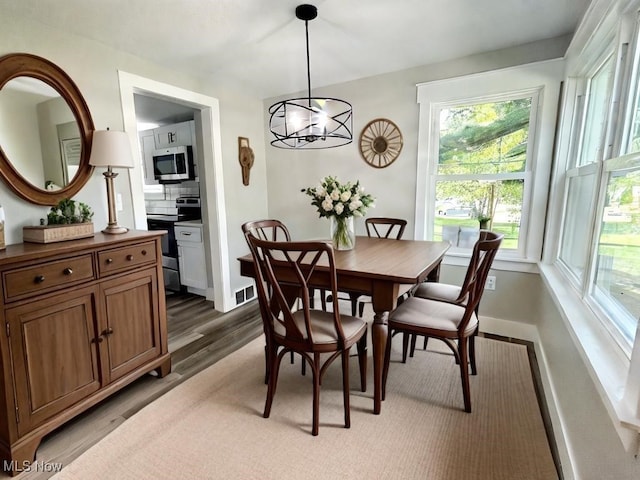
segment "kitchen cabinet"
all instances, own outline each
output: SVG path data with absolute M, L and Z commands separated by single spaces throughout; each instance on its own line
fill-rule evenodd
M 144 173 L 144 180 L 146 185 L 156 185 L 161 183 L 155 179 L 153 163 L 153 155 L 155 150 L 159 150 L 164 148 L 180 146 L 191 146 L 192 157 L 194 172 L 194 177 L 198 176 L 197 157 L 195 145 L 195 121 L 189 121 L 163 126 L 157 128 L 139 132 L 139 137 Z
M 154 134 L 155 148 L 159 149 L 176 146 L 186 146 L 195 144 L 194 140 L 195 128 L 194 121 L 189 121 L 163 126 L 153 129 Z
M 159 184 L 159 181 L 155 179 L 153 164 L 153 153 L 155 149 L 155 139 L 153 130 L 140 132 L 139 140 L 140 138 L 141 155 L 143 162 L 144 180 L 146 185 L 155 185 Z
M 203 238 L 203 227 L 201 223 L 193 222 L 177 222 L 175 225 L 175 234 L 178 247 L 180 279 L 182 285 L 200 290 L 204 290 L 208 287 L 207 277 L 205 253 Z
M 91 238 L 50 244 L 15 244 L 0 253 L 0 276 L 3 286 L 0 309 L 5 324 L 0 334 L 0 459 L 15 468 L 34 460 L 36 450 L 43 436 L 141 376 L 153 370 L 161 377 L 170 372 L 171 361 L 167 346 L 166 312 L 162 276 L 160 233 L 131 231 L 118 236 L 98 234 Z

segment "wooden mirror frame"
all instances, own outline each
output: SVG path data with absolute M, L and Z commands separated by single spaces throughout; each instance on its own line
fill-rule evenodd
M 56 65 L 45 59 L 34 55 L 22 53 L 16 53 L 0 57 L 0 90 L 4 87 L 7 82 L 17 77 L 27 76 L 40 80 L 54 88 L 66 102 L 75 117 L 81 137 L 82 145 L 81 155 L 78 170 L 73 179 L 63 188 L 53 191 L 44 190 L 35 186 L 22 176 L 7 156 L 0 144 L 0 174 L 8 186 L 21 198 L 32 203 L 42 205 L 55 205 L 62 199 L 71 198 L 86 184 L 93 172 L 93 168 L 89 163 L 91 147 L 91 140 L 94 129 L 93 122 L 87 105 L 79 89 L 68 75 Z

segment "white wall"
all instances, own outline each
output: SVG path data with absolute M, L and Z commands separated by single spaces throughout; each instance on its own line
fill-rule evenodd
M 230 272 L 230 291 L 248 284 L 247 279 L 240 277 L 236 256 L 246 253 L 240 227 L 243 221 L 267 216 L 266 182 L 264 152 L 264 131 L 262 121 L 262 102 L 249 94 L 235 90 L 231 84 L 215 78 L 198 78 L 182 74 L 179 70 L 166 68 L 118 51 L 84 38 L 79 38 L 23 18 L 0 15 L 0 55 L 22 52 L 38 55 L 55 63 L 73 79 L 86 100 L 96 129 L 122 130 L 124 125 L 117 71 L 123 71 L 169 84 L 218 99 L 220 106 L 221 130 L 221 146 L 223 162 L 224 188 L 229 197 L 226 201 L 229 254 L 226 259 Z M 0 188 L 0 203 L 4 208 L 6 217 L 5 236 L 7 244 L 22 242 L 22 226 L 38 224 L 40 218 L 46 217 L 49 207 L 32 205 L 20 199 L 2 182 Z M 75 198 L 93 207 L 95 228 L 102 229 L 107 223 L 106 188 L 102 171 L 96 169 L 91 179 Z M 122 195 L 124 210 L 118 213 L 119 224 L 129 227 L 135 226 L 131 189 L 127 171 L 122 171 L 116 179 L 116 191 Z M 242 186 L 240 166 L 238 162 L 238 136 L 248 137 L 256 154 L 255 165 L 251 171 L 251 186 Z
M 299 191 L 303 188 L 316 185 L 325 175 L 338 176 L 342 181 L 359 179 L 366 190 L 377 198 L 376 207 L 368 212 L 369 216 L 401 217 L 408 220 L 406 235 L 413 236 L 414 230 L 419 108 L 416 99 L 418 83 L 481 72 L 563 56 L 569 41 L 567 37 L 555 39 L 402 71 L 323 88 L 314 89 L 313 94 L 317 96 L 325 95 L 345 100 L 353 104 L 353 143 L 342 147 L 324 150 L 294 151 L 275 148 L 267 145 L 269 213 L 290 225 L 293 236 L 326 236 L 329 229 L 329 220 L 319 220 L 307 197 Z M 368 166 L 359 155 L 358 136 L 368 122 L 378 117 L 388 118 L 397 124 L 403 136 L 403 148 L 399 157 L 388 168 L 378 169 Z M 265 101 L 265 127 L 268 127 L 267 107 L 285 96 Z M 356 220 L 356 231 L 364 235 L 364 219 Z M 266 129 L 267 143 L 271 140 Z

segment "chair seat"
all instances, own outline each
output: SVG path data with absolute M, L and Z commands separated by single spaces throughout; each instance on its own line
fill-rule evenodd
M 326 347 L 338 344 L 338 338 L 334 324 L 334 317 L 332 312 L 326 312 L 319 310 L 309 310 L 314 344 Z M 367 326 L 366 322 L 359 318 L 346 315 L 341 315 L 341 319 L 346 345 L 351 345 L 361 337 L 363 330 L 366 330 Z M 293 313 L 293 318 L 296 325 L 301 332 L 306 332 L 304 315 L 304 311 L 300 310 Z M 278 336 L 285 337 L 285 330 L 284 326 L 276 322 L 274 326 L 274 333 Z
M 429 330 L 436 330 L 442 334 L 450 333 L 446 336 L 456 336 L 460 322 L 464 315 L 465 308 L 461 306 L 443 302 L 413 296 L 407 299 L 390 314 L 389 321 L 389 327 L 401 326 L 402 329 Z M 478 321 L 476 314 L 474 312 L 464 332 L 464 336 L 469 336 L 475 331 Z
M 456 303 L 456 301 L 459 297 L 461 292 L 461 287 L 455 285 L 439 283 L 440 282 L 425 282 L 418 285 L 414 291 L 412 296 L 428 299 L 451 303 Z

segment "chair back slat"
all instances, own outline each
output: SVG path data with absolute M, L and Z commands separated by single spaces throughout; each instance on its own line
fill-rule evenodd
M 247 222 L 242 225 L 242 230 L 245 235 L 248 233 L 257 238 L 274 241 L 290 241 L 291 237 L 286 225 L 279 220 L 271 219 L 264 220 L 260 220 Z
M 467 300 L 465 314 L 463 319 L 459 326 L 459 331 L 464 331 L 468 324 L 481 299 L 484 289 L 485 282 L 493 262 L 504 236 L 490 231 L 482 230 L 479 239 L 475 245 L 470 263 L 461 291 L 460 297 Z
M 314 332 L 310 316 L 312 311 L 310 304 L 309 285 L 310 278 L 314 275 L 326 277 L 330 286 L 327 290 L 334 295 L 333 312 L 326 312 L 333 317 L 333 326 L 340 345 L 344 343 L 344 333 L 342 327 L 337 299 L 337 283 L 333 248 L 325 242 L 274 242 L 249 236 L 252 253 L 257 264 L 257 273 L 268 287 L 261 292 L 268 307 L 268 326 L 273 336 L 277 323 L 282 326 L 288 338 L 312 349 L 317 332 Z M 302 311 L 304 321 L 302 326 L 295 320 L 294 313 L 298 311 Z
M 365 226 L 369 237 L 375 236 L 379 238 L 394 238 L 398 240 L 402 238 L 407 222 L 407 221 L 403 219 L 380 217 L 373 217 L 365 219 Z

